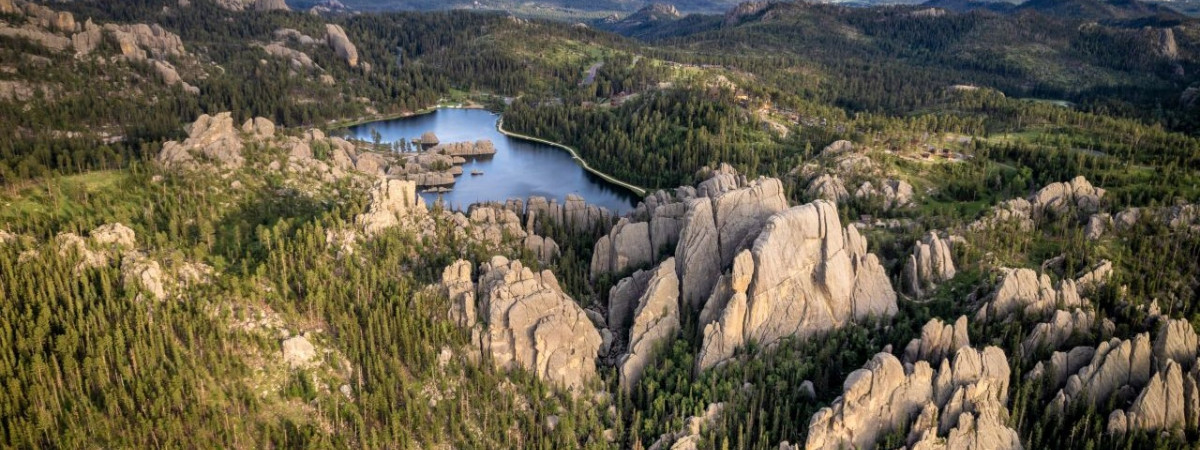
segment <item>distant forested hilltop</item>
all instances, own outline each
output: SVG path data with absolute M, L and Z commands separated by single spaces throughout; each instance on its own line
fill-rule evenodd
M 611 12 L 632 11 L 651 3 L 641 0 L 544 0 L 532 1 L 510 0 L 340 0 L 341 4 L 353 9 L 366 11 L 407 10 L 437 10 L 470 8 L 490 10 L 531 11 L 537 8 L 555 8 L 582 11 L 607 11 Z M 704 12 L 709 13 L 722 12 L 738 4 L 740 0 L 674 0 L 657 2 L 672 5 L 685 12 Z M 292 0 L 287 3 L 303 9 L 327 3 L 323 0 Z

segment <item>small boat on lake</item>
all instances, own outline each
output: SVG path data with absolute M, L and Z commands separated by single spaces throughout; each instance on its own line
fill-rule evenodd
M 483 171 L 478 169 L 475 169 L 471 171 L 471 175 L 473 176 L 477 176 L 482 175 L 485 173 Z

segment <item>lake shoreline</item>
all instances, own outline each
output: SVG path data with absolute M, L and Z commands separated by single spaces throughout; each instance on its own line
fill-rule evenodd
M 575 148 L 548 140 L 509 131 L 504 128 L 502 113 L 484 108 L 443 106 L 439 108 L 429 108 L 393 119 L 366 122 L 332 132 L 333 134 L 344 133 L 351 139 L 373 138 L 391 142 L 400 140 L 409 141 L 425 132 L 435 132 L 443 142 L 475 142 L 485 138 L 495 142 L 496 153 L 494 158 L 468 159 L 462 167 L 463 172 L 488 173 L 483 177 L 456 178 L 453 188 L 444 197 L 449 204 L 463 207 L 474 202 L 503 200 L 499 198 L 526 198 L 535 195 L 562 198 L 573 193 L 620 214 L 632 210 L 647 194 L 648 190 L 598 170 L 586 162 Z M 421 192 L 428 202 L 434 192 Z
M 326 125 L 327 132 L 332 132 L 337 130 L 346 129 L 370 123 L 410 118 L 434 113 L 441 109 L 457 109 L 488 110 L 483 105 L 473 104 L 455 106 L 451 105 L 437 105 L 424 108 L 417 110 L 391 114 L 380 114 L 375 116 L 352 119 L 331 122 Z
M 573 159 L 585 170 L 603 179 L 608 183 L 622 187 L 631 191 L 635 194 L 643 198 L 647 195 L 648 190 L 616 178 L 610 175 L 592 167 L 581 157 L 575 149 L 567 145 L 547 140 L 508 131 L 503 128 L 503 116 L 502 113 L 496 122 L 496 130 L 507 136 L 519 139 L 535 142 L 565 150 L 570 153 Z

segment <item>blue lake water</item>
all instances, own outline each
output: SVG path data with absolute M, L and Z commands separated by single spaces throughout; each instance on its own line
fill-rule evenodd
M 450 207 L 464 209 L 471 204 L 486 201 L 502 201 L 512 198 L 527 200 L 531 195 L 557 199 L 561 205 L 568 194 L 580 194 L 588 203 L 604 207 L 618 214 L 628 211 L 637 203 L 638 197 L 627 189 L 614 185 L 583 169 L 565 150 L 539 143 L 508 137 L 499 132 L 495 126 L 499 116 L 488 111 L 476 109 L 440 109 L 433 113 L 398 119 L 368 123 L 348 128 L 349 137 L 372 142 L 372 128 L 380 134 L 384 143 L 416 139 L 429 130 L 434 132 L 442 143 L 483 140 L 491 140 L 497 149 L 494 156 L 470 159 L 462 166 L 464 174 L 458 177 L 451 192 L 421 194 L 430 205 L 440 196 Z M 470 175 L 475 170 L 483 171 L 483 175 Z

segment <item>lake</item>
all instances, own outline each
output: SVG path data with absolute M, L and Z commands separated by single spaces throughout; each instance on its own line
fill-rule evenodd
M 397 119 L 367 123 L 348 128 L 348 137 L 372 142 L 372 128 L 382 136 L 382 142 L 387 143 L 418 138 L 425 132 L 433 131 L 442 143 L 469 141 L 487 139 L 494 143 L 496 151 L 494 156 L 469 159 L 463 166 L 464 175 L 457 177 L 451 193 L 421 193 L 429 205 L 440 196 L 449 207 L 465 210 L 472 203 L 491 201 L 502 202 L 511 198 L 526 200 L 532 196 L 555 198 L 562 204 L 568 194 L 580 194 L 588 203 L 604 207 L 620 215 L 633 208 L 639 199 L 633 192 L 612 184 L 582 168 L 567 151 L 547 145 L 506 136 L 496 129 L 497 115 L 485 110 L 445 108 L 432 113 Z M 483 175 L 470 175 L 475 170 L 483 171 Z

